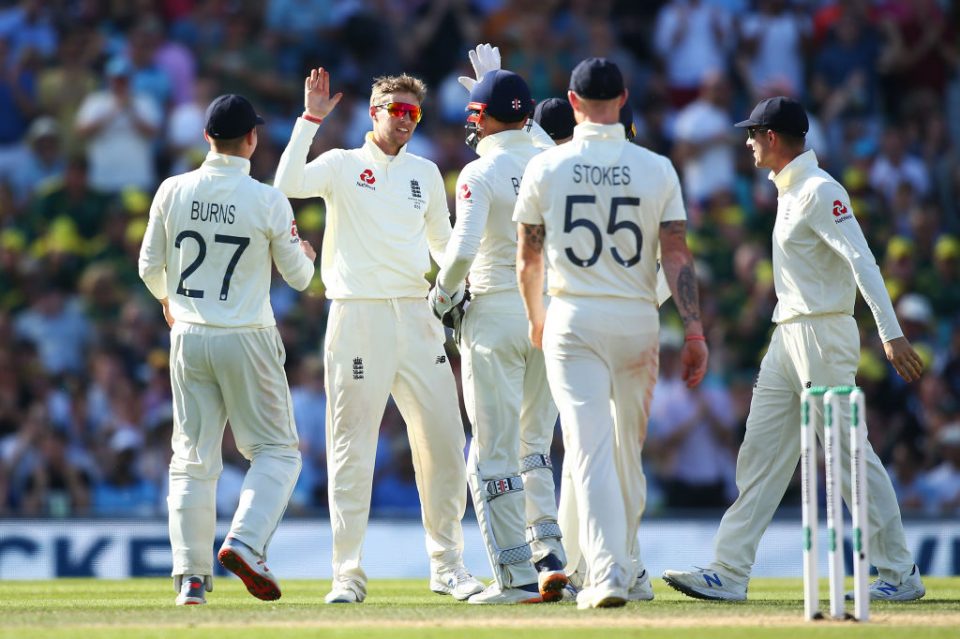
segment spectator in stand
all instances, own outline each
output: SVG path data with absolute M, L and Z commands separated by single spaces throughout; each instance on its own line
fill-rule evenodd
M 878 35 L 870 23 L 863 21 L 851 12 L 844 12 L 836 20 L 824 45 L 814 56 L 810 90 L 812 100 L 819 108 L 819 112 L 826 125 L 838 118 L 878 112 L 878 79 L 875 63 L 879 50 Z
M 720 191 L 733 191 L 735 175 L 735 151 L 739 144 L 731 131 L 729 107 L 730 99 L 730 87 L 725 75 L 718 71 L 704 74 L 700 87 L 699 98 L 682 109 L 676 118 L 674 136 L 676 142 L 672 159 L 680 169 L 683 181 L 683 191 L 689 209 L 699 210 L 711 196 Z
M 323 503 L 326 492 L 326 414 L 327 402 L 324 387 L 324 370 L 322 358 L 316 355 L 310 355 L 303 358 L 298 368 L 296 382 L 291 388 L 291 393 L 294 417 L 300 441 L 300 448 L 303 464 L 292 499 L 292 504 L 302 509 L 314 503 Z
M 25 148 L 22 142 L 30 121 L 36 111 L 35 92 L 35 76 L 22 63 L 22 58 L 14 55 L 10 50 L 11 44 L 0 36 L 0 112 L 3 116 L 0 120 L 0 182 L 5 181 L 17 169 L 25 154 Z
M 160 108 L 150 97 L 133 92 L 131 85 L 131 79 L 134 69 L 127 58 L 115 57 L 107 64 L 105 71 L 109 87 L 85 97 L 77 114 L 76 131 L 87 143 L 87 154 L 90 170 L 90 183 L 95 189 L 110 193 L 115 193 L 130 185 L 147 190 L 155 186 L 156 178 L 152 146 L 162 119 Z
M 936 436 L 937 448 L 941 462 L 922 477 L 931 495 L 930 511 L 939 516 L 955 516 L 960 514 L 960 421 L 944 426 Z
M 68 160 L 60 183 L 51 183 L 47 192 L 34 198 L 30 207 L 31 232 L 35 236 L 43 236 L 54 221 L 61 217 L 66 217 L 73 221 L 78 233 L 86 240 L 92 239 L 101 229 L 108 205 L 108 196 L 95 190 L 90 186 L 88 178 L 88 163 L 84 156 L 75 156 Z
M 930 191 L 930 176 L 927 168 L 920 159 L 908 151 L 903 130 L 896 125 L 892 125 L 883 132 L 881 154 L 876 158 L 870 173 L 870 183 L 872 187 L 883 194 L 889 204 L 893 203 L 897 188 L 904 182 L 908 183 L 919 197 L 925 197 Z
M 895 444 L 892 456 L 892 463 L 888 471 L 899 503 L 903 513 L 922 513 L 930 509 L 932 497 L 923 476 L 923 455 L 914 445 L 905 441 L 900 441 Z
M 648 439 L 645 447 L 649 457 L 657 465 L 668 508 L 720 508 L 729 505 L 727 497 L 734 479 L 737 445 L 731 398 L 724 387 L 710 382 L 709 378 L 699 387 L 690 389 L 681 378 L 680 347 L 684 341 L 681 334 L 669 329 L 661 329 L 660 376 L 654 389 L 650 412 Z
M 876 66 L 886 75 L 887 103 L 892 113 L 899 113 L 906 102 L 903 97 L 916 91 L 929 92 L 939 100 L 943 98 L 947 84 L 960 61 L 955 28 L 946 17 L 937 0 L 886 0 L 880 7 L 880 25 L 886 41 Z
M 704 0 L 670 0 L 662 9 L 657 18 L 654 37 L 655 49 L 666 71 L 672 106 L 678 109 L 695 100 L 704 75 L 710 72 L 725 71 L 727 67 L 727 54 L 732 44 L 733 33 L 730 16 L 726 11 Z
M 750 96 L 756 101 L 767 96 L 775 85 L 777 92 L 783 92 L 784 87 L 789 87 L 789 93 L 801 99 L 805 93 L 805 79 L 804 58 L 809 45 L 812 28 L 811 20 L 799 7 L 791 6 L 792 0 L 757 0 L 756 10 L 749 13 L 740 23 L 741 44 L 737 49 L 736 64 L 740 77 Z
M 104 516 L 125 516 L 148 517 L 156 514 L 157 495 L 158 487 L 151 483 L 141 476 L 137 465 L 139 449 L 143 446 L 143 439 L 139 432 L 128 428 L 120 428 L 110 437 L 107 463 L 104 467 L 104 476 L 95 482 L 92 495 L 92 514 Z
M 50 185 L 60 181 L 65 169 L 65 161 L 61 153 L 60 128 L 56 121 L 48 116 L 41 116 L 32 122 L 25 136 L 27 147 L 22 160 L 12 173 L 10 180 L 14 196 L 21 205 L 27 205 L 33 196 L 48 189 Z
M 62 150 L 67 157 L 83 150 L 82 146 L 74 131 L 74 124 L 79 106 L 85 97 L 96 90 L 98 86 L 98 77 L 91 68 L 90 63 L 94 55 L 94 37 L 92 31 L 85 29 L 79 29 L 67 34 L 60 43 L 56 62 L 48 65 L 39 73 L 37 80 L 37 97 L 38 107 L 46 114 L 53 117 L 58 123 L 63 141 Z
M 29 341 L 37 348 L 45 371 L 51 374 L 58 374 L 66 372 L 79 373 L 84 369 L 86 348 L 91 337 L 91 327 L 76 299 L 60 286 L 53 283 L 39 283 L 40 288 L 33 293 L 33 301 L 27 309 L 19 314 L 14 323 L 16 337 Z
M 23 487 L 23 497 L 22 510 L 24 514 L 35 516 L 64 517 L 83 515 L 88 513 L 90 505 L 91 474 L 69 445 L 68 437 L 64 432 L 48 426 L 40 434 L 36 443 L 37 457 L 33 467 Z

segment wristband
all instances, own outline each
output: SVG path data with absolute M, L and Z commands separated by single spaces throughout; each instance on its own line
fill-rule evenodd
M 316 117 L 311 115 L 305 111 L 300 117 L 305 120 L 319 125 L 323 122 L 323 118 Z
M 685 341 L 706 341 L 704 335 L 689 335 L 685 337 Z

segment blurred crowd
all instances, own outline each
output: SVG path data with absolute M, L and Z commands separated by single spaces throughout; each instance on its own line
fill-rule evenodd
M 617 62 L 627 78 L 639 143 L 672 158 L 682 178 L 711 354 L 711 372 L 702 387 L 689 391 L 678 378 L 679 321 L 670 302 L 663 309 L 661 375 L 655 392 L 645 453 L 652 512 L 721 507 L 735 497 L 734 467 L 755 376 L 772 327 L 773 294 L 770 246 L 777 196 L 765 173 L 755 170 L 741 133 L 731 127 L 761 98 L 785 93 L 801 99 L 811 114 L 809 142 L 825 168 L 843 182 L 881 268 L 904 331 L 926 360 L 923 380 L 907 387 L 887 364 L 869 310 L 857 301 L 863 348 L 858 383 L 866 389 L 870 439 L 892 475 L 905 513 L 960 516 L 960 8 L 947 0 L 138 0 L 0 0 L 0 406 L 0 516 L 147 516 L 164 514 L 171 417 L 166 327 L 159 307 L 136 276 L 136 260 L 153 191 L 163 177 L 198 166 L 207 150 L 202 134 L 204 107 L 220 92 L 247 95 L 266 119 L 251 175 L 269 182 L 302 104 L 303 78 L 310 67 L 325 66 L 344 99 L 320 129 L 312 152 L 360 145 L 369 125 L 366 106 L 372 77 L 404 71 L 423 77 L 430 90 L 411 150 L 438 163 L 452 191 L 458 170 L 475 156 L 462 141 L 466 94 L 455 78 L 472 73 L 465 53 L 481 41 L 500 46 L 504 67 L 523 74 L 537 100 L 565 95 L 570 69 L 585 56 L 605 56 Z M 325 511 L 323 340 L 327 304 L 319 274 L 306 294 L 297 294 L 277 279 L 271 297 L 283 338 L 305 463 L 290 512 L 316 514 Z M 373 495 L 374 515 L 420 514 L 403 420 L 391 403 L 383 419 Z M 225 514 L 235 508 L 245 463 L 227 436 L 219 503 Z M 322 200 L 294 201 L 301 235 L 320 247 L 325 222 Z M 557 437 L 553 461 L 559 470 L 563 450 Z

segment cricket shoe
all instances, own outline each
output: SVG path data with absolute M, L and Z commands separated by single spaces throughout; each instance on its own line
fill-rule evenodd
M 604 608 L 610 608 L 621 607 L 626 604 L 628 597 L 627 590 L 614 583 L 608 582 L 604 582 L 594 586 L 586 587 L 580 590 L 577 596 L 577 609 Z
M 483 584 L 472 576 L 464 566 L 461 565 L 452 569 L 442 569 L 431 576 L 430 589 L 435 593 L 443 595 L 449 594 L 459 601 L 463 601 L 484 590 Z
M 563 597 L 563 591 L 569 583 L 569 579 L 564 571 L 564 567 L 560 561 L 554 554 L 550 553 L 540 560 L 534 563 L 536 569 L 538 573 L 538 586 L 539 592 L 544 602 L 553 602 L 560 601 Z
M 915 564 L 912 571 L 897 585 L 878 578 L 871 583 L 869 589 L 869 597 L 871 601 L 913 601 L 924 597 L 926 591 L 919 574 L 918 568 Z M 854 592 L 850 591 L 845 594 L 845 599 L 851 601 L 855 599 Z
M 267 601 L 278 600 L 281 596 L 279 583 L 272 575 L 264 560 L 245 544 L 236 539 L 228 537 L 218 552 L 218 561 L 227 569 L 239 577 L 246 587 L 250 594 L 259 599 Z
M 202 605 L 207 603 L 205 597 L 205 583 L 203 578 L 196 575 L 192 575 L 182 580 L 178 595 L 176 599 L 176 605 Z
M 325 603 L 330 604 L 346 604 L 361 603 L 365 600 L 366 591 L 365 587 L 353 581 L 335 581 L 330 592 L 325 597 Z
M 643 570 L 627 593 L 627 597 L 628 601 L 649 601 L 654 599 L 654 593 L 649 575 L 647 571 Z
M 532 584 L 516 587 L 500 588 L 499 584 L 493 583 L 482 591 L 469 597 L 468 604 L 526 604 L 541 603 L 545 600 L 541 596 L 538 584 Z
M 664 581 L 674 589 L 693 598 L 724 601 L 742 601 L 747 599 L 747 585 L 745 581 L 740 581 L 712 569 L 697 568 L 693 571 L 682 571 L 666 570 L 663 574 Z

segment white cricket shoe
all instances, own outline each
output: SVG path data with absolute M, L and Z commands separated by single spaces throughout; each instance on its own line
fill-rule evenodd
M 324 601 L 328 604 L 346 604 L 363 603 L 366 594 L 364 586 L 352 581 L 335 581 L 330 592 L 325 597 Z
M 921 579 L 918 568 L 915 564 L 912 571 L 896 585 L 878 578 L 869 585 L 869 596 L 871 601 L 910 601 L 917 600 L 925 596 L 926 591 Z M 844 598 L 849 601 L 854 600 L 854 591 L 848 591 Z
M 540 603 L 544 601 L 536 583 L 523 587 L 510 587 L 501 589 L 498 584 L 493 583 L 482 591 L 469 597 L 468 604 L 527 604 Z
M 654 599 L 654 593 L 648 571 L 643 570 L 627 593 L 627 597 L 628 601 L 649 601 Z
M 453 569 L 441 570 L 431 576 L 430 589 L 435 593 L 443 595 L 449 594 L 456 600 L 463 601 L 484 590 L 483 584 L 472 576 L 465 566 L 461 565 Z
M 193 575 L 182 579 L 180 589 L 176 601 L 176 605 L 202 605 L 207 603 L 205 597 L 205 584 L 203 576 Z
M 278 580 L 272 575 L 263 558 L 246 545 L 238 540 L 228 537 L 218 552 L 218 560 L 222 565 L 240 578 L 250 594 L 259 599 L 267 601 L 277 600 L 281 597 L 281 593 Z
M 682 571 L 666 570 L 663 574 L 664 581 L 671 587 L 688 596 L 701 599 L 727 601 L 742 601 L 747 599 L 747 583 L 713 569 L 698 568 L 693 571 Z
M 604 582 L 596 586 L 592 586 L 581 589 L 577 596 L 577 605 L 578 609 L 623 607 L 626 603 L 628 598 L 627 590 L 611 582 Z

